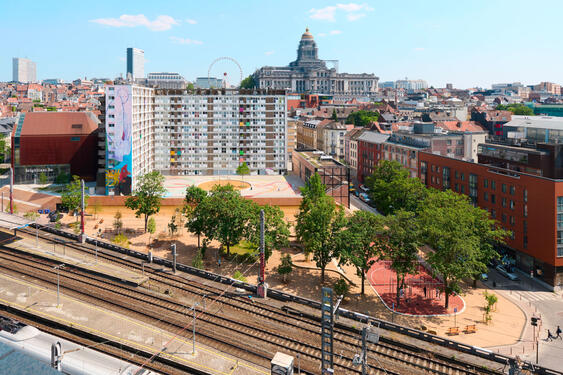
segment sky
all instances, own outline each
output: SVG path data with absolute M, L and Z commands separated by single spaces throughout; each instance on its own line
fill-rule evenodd
M 10 81 L 12 77 L 12 57 L 25 57 L 37 62 L 37 79 L 60 78 L 68 81 L 81 77 L 115 78 L 126 71 L 126 47 L 136 47 L 145 50 L 145 72 L 178 72 L 189 80 L 207 76 L 210 67 L 212 76 L 220 76 L 226 71 L 229 83 L 238 84 L 240 73 L 234 62 L 222 60 L 212 65 L 213 61 L 224 56 L 235 59 L 240 65 L 244 77 L 263 65 L 284 66 L 296 59 L 296 50 L 302 34 L 307 26 L 315 38 L 321 59 L 339 60 L 339 71 L 351 73 L 374 73 L 383 81 L 402 79 L 424 79 L 437 88 L 451 82 L 456 88 L 487 87 L 494 83 L 519 81 L 527 85 L 547 81 L 563 84 L 563 56 L 561 16 L 563 12 L 563 1 L 531 0 L 438 0 L 368 1 L 227 0 L 131 1 L 123 0 L 69 1 L 24 1 L 0 0 L 0 33 L 3 37 L 0 58 L 0 81 Z

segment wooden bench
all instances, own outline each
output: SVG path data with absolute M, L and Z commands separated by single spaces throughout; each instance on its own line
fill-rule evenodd
M 447 334 L 448 335 L 459 335 L 459 327 L 452 327 L 448 329 Z
M 477 329 L 476 331 L 476 326 L 474 325 L 467 325 L 465 328 L 464 332 L 467 334 L 472 333 L 476 333 Z

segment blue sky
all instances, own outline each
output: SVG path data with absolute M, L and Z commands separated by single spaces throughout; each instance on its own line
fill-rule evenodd
M 313 33 L 322 59 L 339 59 L 340 72 L 373 72 L 383 81 L 401 79 L 425 79 L 437 88 L 451 82 L 456 87 L 488 86 L 492 83 L 520 81 L 527 84 L 549 81 L 563 84 L 563 47 L 561 42 L 563 5 L 561 1 L 485 0 L 461 1 L 407 0 L 399 2 L 383 1 L 327 1 L 261 0 L 105 1 L 16 1 L 0 0 L 0 32 L 3 37 L 0 61 L 0 81 L 11 81 L 12 57 L 27 57 L 37 62 L 37 79 L 58 78 L 70 80 L 80 77 L 115 77 L 125 71 L 125 49 L 131 45 L 145 50 L 145 72 L 169 71 L 181 73 L 187 80 L 206 75 L 211 61 L 222 56 L 232 57 L 240 63 L 245 77 L 262 65 L 285 65 L 295 59 L 298 42 L 306 27 Z M 239 80 L 235 68 L 227 63 L 215 64 L 212 74 L 219 75 L 226 71 L 233 82 Z

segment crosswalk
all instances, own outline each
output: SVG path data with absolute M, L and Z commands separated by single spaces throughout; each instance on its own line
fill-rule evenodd
M 559 295 L 555 293 L 551 292 L 543 291 L 531 291 L 511 290 L 510 293 L 513 298 L 522 300 L 528 302 L 542 301 L 551 300 L 556 300 L 563 301 L 563 298 Z

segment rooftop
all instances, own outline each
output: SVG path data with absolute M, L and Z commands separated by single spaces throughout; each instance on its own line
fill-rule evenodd
M 36 136 L 63 135 L 72 134 L 81 135 L 90 134 L 98 129 L 98 121 L 92 113 L 88 112 L 30 112 L 25 114 L 24 120 L 20 135 L 25 136 L 31 135 Z
M 525 116 L 513 115 L 511 121 L 508 122 L 503 126 L 514 127 L 537 128 L 542 129 L 550 129 L 563 130 L 563 117 L 541 116 Z

